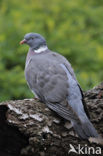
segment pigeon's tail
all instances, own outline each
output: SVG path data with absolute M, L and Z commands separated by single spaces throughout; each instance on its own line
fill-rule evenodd
M 85 121 L 81 121 L 81 123 L 78 123 L 74 121 L 73 120 L 72 124 L 74 128 L 74 129 L 80 138 L 84 139 L 88 139 L 90 137 L 98 137 L 98 134 L 96 130 L 90 121 L 87 117 L 86 115 Z

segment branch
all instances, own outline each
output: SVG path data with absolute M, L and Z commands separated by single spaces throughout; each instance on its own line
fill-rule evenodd
M 42 103 L 35 99 L 25 99 L 23 100 L 9 101 L 0 103 L 0 156 L 19 156 L 23 155 L 28 156 L 67 156 L 70 148 L 70 144 L 71 144 L 76 148 L 78 148 L 78 144 L 79 144 L 83 147 L 85 146 L 92 147 L 96 148 L 98 145 L 102 151 L 103 146 L 100 144 L 97 145 L 98 142 L 94 143 L 90 143 L 90 142 L 85 140 L 85 141 L 77 137 L 72 128 L 70 123 L 66 121 L 52 111 L 48 109 L 46 105 Z M 103 136 L 103 83 L 101 83 L 101 84 L 93 89 L 88 91 L 84 93 L 85 100 L 90 114 L 91 120 L 91 121 L 97 130 L 100 135 Z M 68 154 L 73 156 L 73 154 L 76 155 L 75 153 Z

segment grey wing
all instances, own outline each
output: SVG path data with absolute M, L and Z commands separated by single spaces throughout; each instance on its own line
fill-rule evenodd
M 73 70 L 70 63 L 68 61 L 65 57 L 59 54 L 54 52 L 54 53 L 51 54 L 57 59 L 58 57 L 59 62 L 64 65 L 62 67 L 66 73 L 68 77 L 69 91 L 68 89 L 69 95 L 69 99 L 70 101 L 74 101 L 74 103 L 77 103 L 73 100 L 75 96 L 79 97 L 77 98 L 80 102 L 81 104 L 73 104 L 75 105 L 71 107 L 74 107 L 74 109 L 79 106 L 80 108 L 80 105 L 81 105 L 81 109 L 84 111 L 85 110 L 86 115 L 90 118 L 87 108 L 85 103 L 83 94 L 82 89 L 81 89 L 79 84 L 76 78 Z M 71 90 L 71 94 L 70 92 Z M 73 95 L 72 93 L 73 91 Z
M 50 108 L 55 111 L 64 118 L 66 119 L 79 121 L 79 119 L 85 120 L 86 115 L 84 109 L 83 103 L 82 100 L 82 96 L 81 91 L 75 78 L 74 79 L 71 73 L 66 67 L 64 64 L 59 64 L 59 66 L 52 66 L 52 71 L 55 71 L 56 75 L 52 73 L 49 83 L 46 84 L 42 91 L 43 91 L 43 94 L 45 101 L 49 108 Z
M 68 78 L 68 82 L 69 86 L 68 91 L 69 95 L 68 93 L 68 101 L 70 106 L 72 107 L 73 111 L 77 113 L 78 117 L 82 119 L 82 120 L 85 119 L 86 116 L 83 103 L 83 97 L 82 92 L 78 84 L 77 80 L 75 80 L 71 74 L 71 73 L 68 69 L 64 64 L 61 64 L 62 69 L 63 68 L 66 73 Z
M 70 83 L 69 85 L 68 83 L 68 79 L 67 75 L 65 71 L 61 66 L 62 65 L 58 64 L 53 65 L 53 64 L 47 67 L 46 66 L 46 70 L 47 71 L 43 70 L 40 75 L 44 75 L 38 77 L 38 85 L 37 90 L 38 88 L 41 92 L 43 98 L 44 96 L 44 101 L 50 109 L 51 109 L 58 113 L 59 115 L 68 120 L 79 122 L 81 122 L 80 121 L 76 112 L 76 111 L 73 110 L 72 105 L 70 105 L 68 98 L 68 97 L 70 93 L 68 91 Z
M 64 66 L 65 67 L 62 67 L 66 69 L 66 73 L 70 74 L 70 78 L 72 75 L 72 79 L 76 80 L 75 81 L 75 84 L 79 94 L 80 99 L 82 102 L 82 104 L 87 116 L 90 118 L 89 112 L 88 112 L 86 104 L 84 100 L 84 96 L 81 88 L 76 78 L 73 70 L 70 63 L 64 58 L 65 62 L 63 62 Z M 68 71 L 67 72 L 67 70 L 68 70 Z M 68 76 L 69 76 L 69 75 L 68 74 Z

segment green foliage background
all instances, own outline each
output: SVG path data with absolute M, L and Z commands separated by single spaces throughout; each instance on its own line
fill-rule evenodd
M 103 74 L 102 70 L 103 66 L 103 0 L 63 0 L 51 0 L 53 1 L 45 0 L 0 0 L 0 101 L 12 99 L 21 99 L 30 97 L 34 97 L 28 88 L 24 76 L 24 67 L 26 55 L 28 50 L 28 46 L 20 46 L 19 42 L 23 37 L 25 33 L 32 32 L 36 32 L 41 34 L 47 39 L 48 46 L 51 50 L 56 51 L 60 53 L 66 57 L 71 63 L 75 71 L 78 80 L 82 88 L 85 90 L 89 89 L 94 86 L 98 83 L 103 80 Z

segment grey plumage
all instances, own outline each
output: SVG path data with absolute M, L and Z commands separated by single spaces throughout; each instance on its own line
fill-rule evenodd
M 86 139 L 90 137 L 97 137 L 98 135 L 95 129 L 90 121 L 87 116 L 87 112 L 83 104 L 83 95 L 72 68 L 69 62 L 62 56 L 61 55 L 51 51 L 50 51 L 47 47 L 45 51 L 38 53 L 34 52 L 37 48 L 36 44 L 35 47 L 36 47 L 35 49 L 33 45 L 37 43 L 37 41 L 35 37 L 35 33 L 33 34 L 28 34 L 30 39 L 31 35 L 35 38 L 30 46 L 29 52 L 27 56 L 26 64 L 25 69 L 25 76 L 29 86 L 33 93 L 37 95 L 37 97 L 41 100 L 51 109 L 56 112 L 66 120 L 70 120 L 74 128 L 77 133 L 81 138 Z M 38 43 L 39 47 L 38 48 L 42 46 L 46 46 L 46 41 L 45 43 L 42 37 L 42 40 L 40 35 L 38 36 L 40 43 Z

